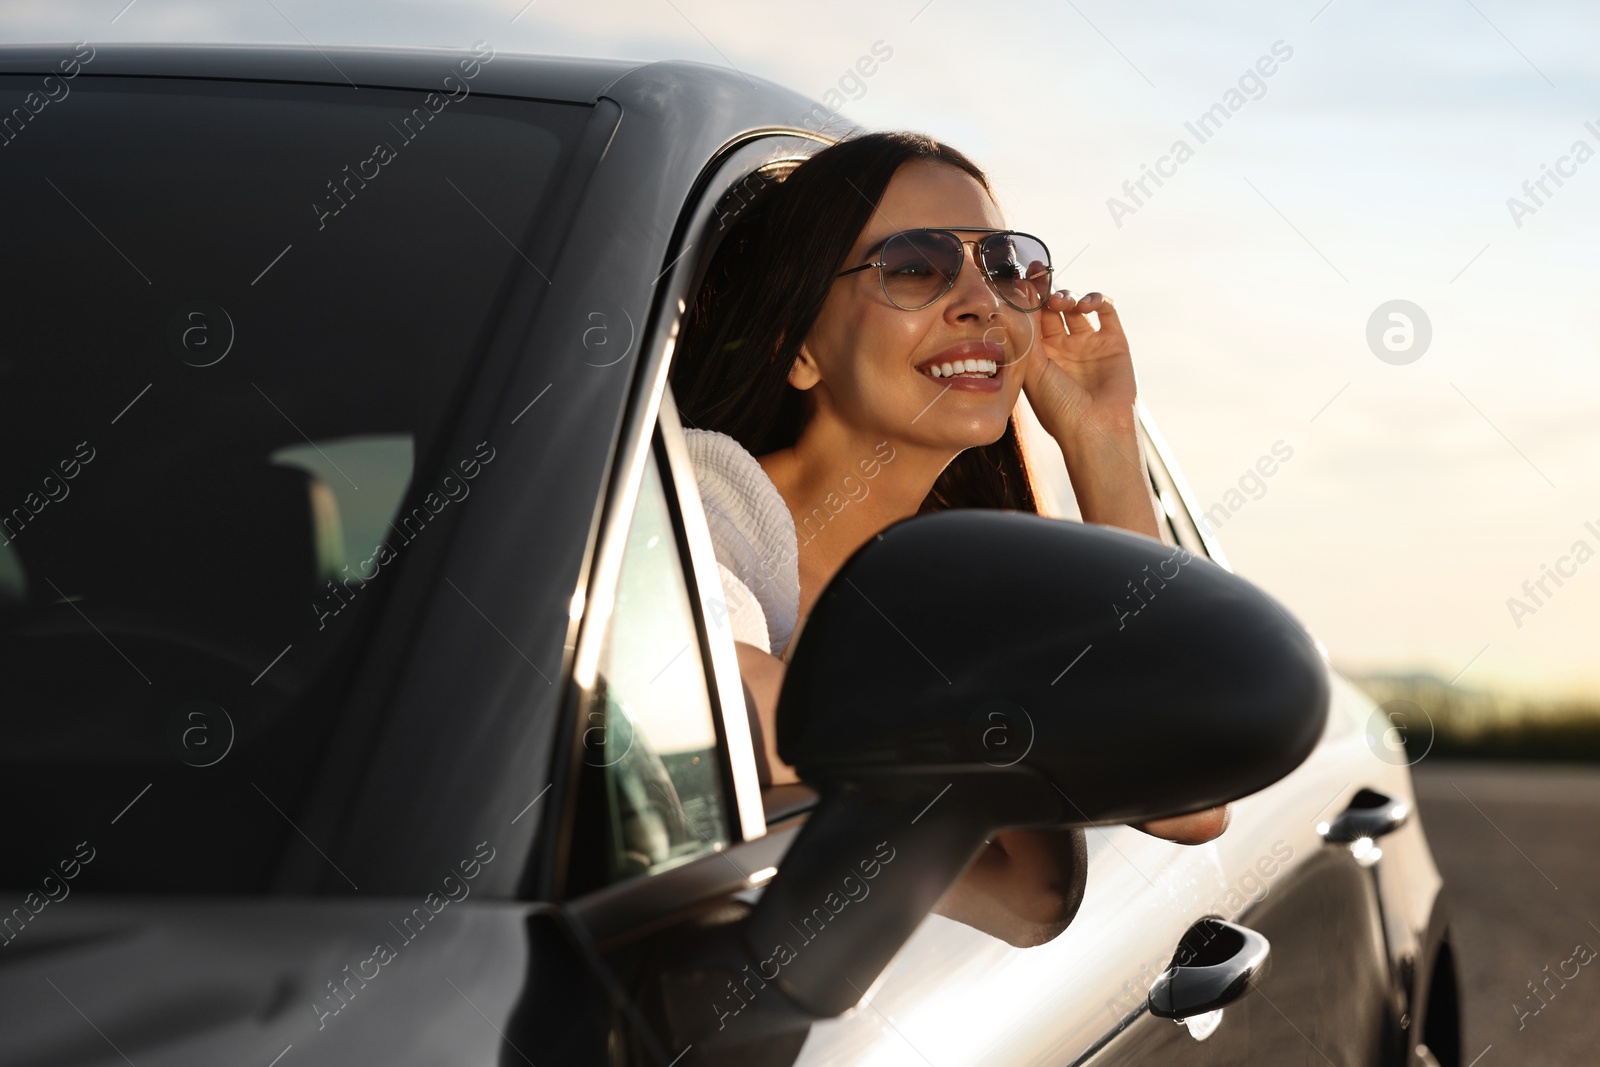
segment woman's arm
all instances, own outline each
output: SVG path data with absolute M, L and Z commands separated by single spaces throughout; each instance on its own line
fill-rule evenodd
M 735 641 L 735 647 L 747 700 L 753 704 L 759 723 L 764 752 L 757 758 L 764 759 L 769 767 L 771 784 L 776 785 L 795 783 L 801 781 L 792 767 L 782 762 L 776 750 L 776 707 L 786 665 L 768 652 L 742 641 Z

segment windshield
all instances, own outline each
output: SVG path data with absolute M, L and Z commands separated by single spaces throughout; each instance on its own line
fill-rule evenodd
M 475 96 L 466 65 L 441 60 L 439 91 L 97 77 L 0 77 L 0 308 L 0 810 L 7 811 L 0 917 L 47 876 L 61 884 L 69 865 L 90 891 L 234 892 L 264 889 L 338 714 L 350 666 L 414 546 L 467 505 L 474 479 L 495 457 L 489 445 L 446 456 L 437 445 L 511 287 L 544 284 L 521 248 L 539 230 L 542 206 L 589 109 Z

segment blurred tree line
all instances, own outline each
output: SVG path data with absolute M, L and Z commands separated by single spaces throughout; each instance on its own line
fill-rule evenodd
M 1433 723 L 1435 737 L 1430 755 L 1451 758 L 1536 761 L 1600 761 L 1600 700 L 1569 698 L 1537 699 L 1489 689 L 1465 688 L 1428 673 L 1343 673 L 1380 705 L 1393 701 L 1407 701 L 1421 708 Z

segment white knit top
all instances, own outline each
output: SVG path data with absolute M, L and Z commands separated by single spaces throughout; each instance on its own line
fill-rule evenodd
M 709 527 L 734 637 L 780 657 L 791 639 L 799 619 L 798 536 L 788 505 L 754 456 L 735 439 L 721 432 L 685 428 L 684 432 Z

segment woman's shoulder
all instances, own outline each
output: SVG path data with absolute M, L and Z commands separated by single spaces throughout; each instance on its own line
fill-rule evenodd
M 798 620 L 799 591 L 797 534 L 786 502 L 753 454 L 732 437 L 721 432 L 686 428 L 684 434 L 718 562 L 727 567 L 756 597 L 764 610 L 771 646 L 775 655 L 787 645 Z
M 783 498 L 754 455 L 732 436 L 716 431 L 685 428 L 684 433 L 687 451 L 701 489 L 701 495 L 708 513 L 714 508 L 754 532 L 768 535 L 785 533 L 794 538 L 793 522 Z

